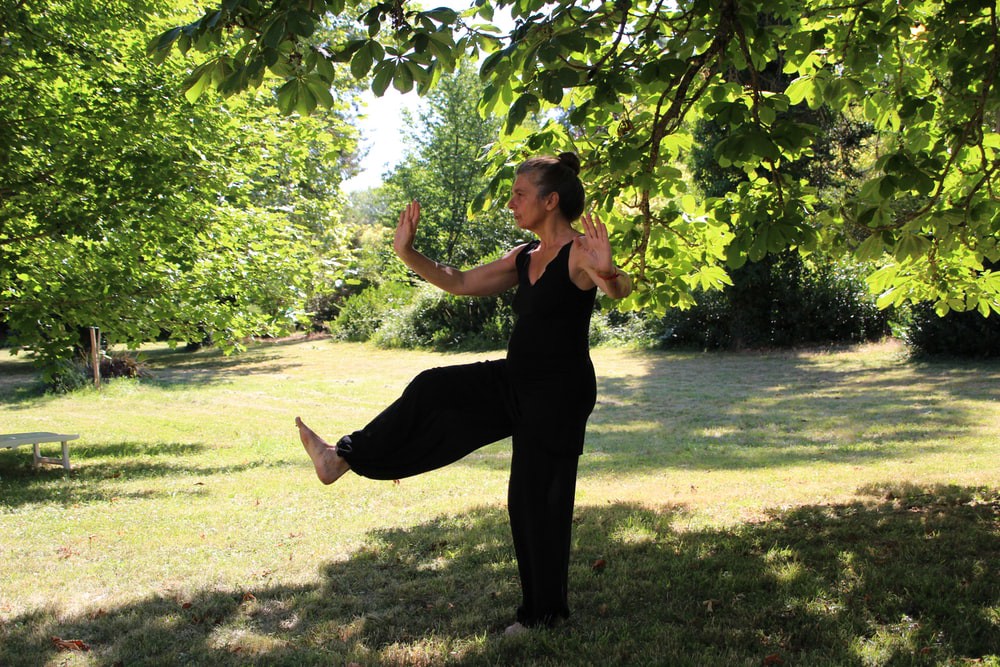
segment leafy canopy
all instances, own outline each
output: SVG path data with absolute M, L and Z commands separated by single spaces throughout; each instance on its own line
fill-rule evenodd
M 161 33 L 148 48 L 160 60 L 174 47 L 208 54 L 187 83 L 190 98 L 211 86 L 226 94 L 263 84 L 267 71 L 282 77 L 278 105 L 304 113 L 331 102 L 324 92 L 342 62 L 379 95 L 389 88 L 426 92 L 464 56 L 481 57 L 482 109 L 506 113 L 505 134 L 493 153 L 493 193 L 507 186 L 514 161 L 531 152 L 573 149 L 582 154 L 593 199 L 611 225 L 626 262 L 641 278 L 632 305 L 659 308 L 690 305 L 692 290 L 728 283 L 726 269 L 790 247 L 806 253 L 820 246 L 847 249 L 876 267 L 867 280 L 883 307 L 910 301 L 933 301 L 938 312 L 975 309 L 985 315 L 1000 308 L 1000 275 L 983 265 L 999 258 L 1000 91 L 1000 27 L 995 0 L 961 2 L 873 0 L 837 3 L 826 0 L 694 0 L 675 4 L 646 0 L 577 3 L 570 0 L 478 0 L 468 10 L 418 9 L 403 0 L 367 4 L 354 0 L 223 0 L 196 21 Z M 809 156 L 824 138 L 817 128 L 784 112 L 796 106 L 821 107 L 873 124 L 878 133 L 859 188 L 832 202 L 822 201 L 813 182 L 788 173 L 787 164 Z M 704 200 L 687 191 L 681 165 L 692 144 L 693 118 L 710 119 L 727 132 L 713 149 L 720 165 L 742 168 L 749 178 L 736 191 Z M 316 40 L 316 29 L 330 22 L 355 20 L 356 31 L 339 41 Z M 770 90 L 764 73 L 776 70 L 794 78 L 785 90 Z M 509 12 L 514 27 L 504 31 L 492 24 L 496 12 Z M 545 121 L 530 132 L 523 125 L 532 115 Z
M 246 95 L 220 103 L 192 105 L 178 94 L 186 64 L 176 61 L 158 68 L 145 54 L 149 31 L 180 21 L 184 2 L 115 0 L 95 4 L 89 0 L 23 1 L 0 15 L 0 181 L 0 324 L 10 329 L 10 343 L 29 349 L 51 373 L 73 355 L 83 327 L 98 326 L 111 344 L 136 344 L 161 336 L 177 341 L 200 341 L 207 337 L 233 348 L 247 335 L 280 332 L 293 324 L 315 270 L 314 242 L 331 243 L 337 193 L 356 141 L 346 121 L 348 94 L 328 111 L 295 122 L 277 116 L 263 95 Z

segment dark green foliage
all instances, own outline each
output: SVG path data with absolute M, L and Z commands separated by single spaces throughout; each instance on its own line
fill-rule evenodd
M 974 311 L 960 312 L 953 311 L 942 317 L 938 316 L 930 304 L 921 304 L 913 307 L 911 320 L 904 337 L 916 356 L 946 355 L 964 357 L 1000 357 L 1000 318 L 995 316 L 985 317 Z
M 328 330 L 339 316 L 347 300 L 365 290 L 368 286 L 364 284 L 350 284 L 344 281 L 338 281 L 332 287 L 318 291 L 310 296 L 306 304 L 311 329 L 316 332 L 320 332 Z
M 859 342 L 879 339 L 889 334 L 888 313 L 879 310 L 866 292 L 859 270 L 848 265 L 829 263 L 811 268 L 797 253 L 785 253 L 779 256 L 769 256 L 760 262 L 748 264 L 733 272 L 734 285 L 720 292 L 701 293 L 698 305 L 687 311 L 670 313 L 664 319 L 663 346 L 687 345 L 715 349 L 777 347 L 838 342 Z
M 784 347 L 797 345 L 863 341 L 881 338 L 889 333 L 887 315 L 877 309 L 864 284 L 860 267 L 830 260 L 809 264 L 793 249 L 777 255 L 770 255 L 731 271 L 732 285 L 721 291 L 698 294 L 698 305 L 690 310 L 668 313 L 664 320 L 663 345 L 691 345 L 708 348 Z M 791 171 L 806 176 L 824 192 L 837 193 L 851 186 L 859 177 L 854 163 L 865 138 L 872 134 L 870 125 L 847 122 L 821 108 L 816 110 L 788 112 L 789 118 L 815 126 L 825 138 L 816 145 L 812 159 L 801 159 L 788 166 Z M 715 123 L 707 120 L 697 124 L 695 147 L 691 154 L 692 171 L 699 188 L 709 197 L 722 197 L 735 190 L 747 177 L 742 169 L 720 166 L 715 155 L 715 146 L 728 134 Z

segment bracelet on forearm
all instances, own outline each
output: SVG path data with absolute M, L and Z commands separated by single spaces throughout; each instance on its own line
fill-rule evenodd
M 595 272 L 597 276 L 606 282 L 609 282 L 618 278 L 622 273 L 616 266 L 612 273 L 607 274 L 599 272 Z

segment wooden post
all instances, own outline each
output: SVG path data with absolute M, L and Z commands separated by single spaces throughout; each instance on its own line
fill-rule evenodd
M 99 388 L 101 383 L 100 372 L 100 357 L 98 327 L 90 327 L 91 351 L 91 360 L 93 372 L 93 379 L 95 387 Z

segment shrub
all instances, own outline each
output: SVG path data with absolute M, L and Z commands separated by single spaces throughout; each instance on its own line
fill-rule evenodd
M 149 377 L 151 373 L 147 365 L 136 357 L 126 353 L 103 354 L 99 362 L 100 377 L 104 379 L 121 378 L 138 378 Z M 92 377 L 92 366 L 88 363 L 83 370 L 87 378 Z
M 984 317 L 978 312 L 950 312 L 943 317 L 938 316 L 930 304 L 920 304 L 911 308 L 911 318 L 902 336 L 915 356 L 1000 357 L 1000 317 L 995 313 L 988 317 Z
M 383 325 L 385 319 L 405 307 L 412 301 L 415 289 L 410 286 L 399 283 L 386 283 L 381 285 L 370 287 L 348 298 L 341 306 L 335 320 L 330 325 L 331 333 L 343 340 L 360 342 L 370 340 Z
M 662 333 L 662 318 L 650 317 L 640 312 L 623 312 L 612 307 L 594 312 L 592 316 L 589 335 L 591 345 L 615 346 L 635 348 L 657 347 Z
M 69 359 L 56 359 L 41 367 L 42 379 L 48 390 L 57 393 L 69 393 L 90 385 L 92 381 L 87 374 L 85 365 Z
M 512 319 L 511 309 L 512 293 L 508 292 L 493 298 L 473 297 L 461 297 L 448 294 L 430 286 L 419 289 L 415 299 L 405 308 L 393 311 L 383 322 L 373 339 L 379 346 L 408 348 L 429 347 L 441 350 L 485 350 L 503 348 L 509 336 Z
M 874 300 L 867 292 L 860 267 L 847 261 L 832 261 L 819 264 L 806 263 L 797 253 L 791 252 L 746 265 L 732 274 L 733 285 L 720 292 L 702 293 L 697 306 L 687 311 L 670 312 L 663 320 L 663 346 L 696 346 L 709 349 L 732 349 L 762 347 L 788 347 L 797 345 L 854 342 L 879 339 L 889 334 L 889 314 L 876 308 Z

